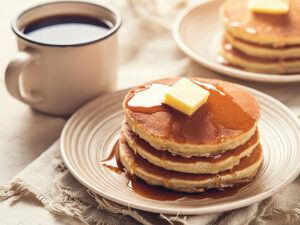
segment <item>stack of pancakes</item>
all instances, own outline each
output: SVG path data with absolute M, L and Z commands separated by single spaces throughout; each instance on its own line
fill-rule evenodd
M 247 6 L 248 0 L 228 0 L 221 6 L 220 13 L 225 29 L 222 41 L 222 49 L 221 54 L 227 61 L 246 70 L 255 72 L 275 74 L 283 74 L 296 73 L 300 72 L 300 0 L 290 0 L 290 8 L 287 14 L 268 14 L 252 12 Z
M 257 100 L 247 92 L 231 83 L 217 80 L 190 78 L 193 82 L 206 89 L 210 92 L 207 102 L 198 109 L 192 116 L 188 116 L 166 105 L 161 104 L 165 91 L 179 80 L 179 78 L 169 78 L 161 80 L 154 81 L 133 89 L 127 94 L 123 103 L 125 118 L 122 124 L 122 130 L 119 142 L 119 152 L 120 160 L 128 173 L 143 179 L 147 184 L 161 186 L 178 191 L 187 192 L 201 192 L 206 189 L 231 187 L 236 184 L 248 182 L 254 177 L 262 160 L 262 151 L 259 141 L 259 135 L 257 127 L 257 123 L 260 116 L 260 109 Z

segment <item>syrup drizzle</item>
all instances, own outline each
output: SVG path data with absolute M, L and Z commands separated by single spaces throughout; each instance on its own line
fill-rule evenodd
M 136 193 L 144 197 L 156 200 L 164 201 L 168 201 L 182 199 L 182 198 L 205 199 L 218 199 L 227 197 L 231 196 L 235 194 L 242 188 L 248 184 L 241 184 L 223 189 L 210 189 L 200 193 L 188 193 L 178 192 L 167 189 L 163 187 L 158 187 L 149 185 L 139 178 L 130 178 L 130 179 L 127 185 L 130 188 Z
M 228 197 L 235 194 L 242 188 L 248 184 L 240 184 L 235 186 L 222 189 L 210 189 L 200 193 L 186 193 L 173 191 L 163 187 L 149 185 L 139 178 L 128 174 L 128 178 L 127 187 L 136 193 L 144 197 L 155 200 L 165 201 L 169 201 L 176 200 L 184 198 L 205 199 L 216 199 Z M 106 167 L 116 174 L 120 174 L 124 172 L 124 169 L 120 161 L 118 152 L 119 146 L 118 141 L 114 146 L 109 156 L 105 159 L 100 162 L 100 165 Z M 168 181 L 166 181 L 167 186 Z
M 240 145 L 234 149 L 220 153 L 215 154 L 210 157 L 201 157 L 193 156 L 189 158 L 182 157 L 178 156 L 175 156 L 171 153 L 167 151 L 159 151 L 156 149 L 143 139 L 138 137 L 130 128 L 128 124 L 126 124 L 128 123 L 124 124 L 122 130 L 123 128 L 125 132 L 129 139 L 133 140 L 134 145 L 132 149 L 135 155 L 137 155 L 136 151 L 138 146 L 150 154 L 161 159 L 162 162 L 170 161 L 177 162 L 193 163 L 196 162 L 211 162 L 214 166 L 216 162 L 218 162 L 222 161 L 232 156 L 238 156 L 250 146 L 256 145 L 259 139 L 259 133 L 257 129 L 256 131 L 247 142 L 241 145 Z
M 258 114 L 254 116 L 247 112 L 229 95 L 225 93 L 221 87 L 214 85 L 193 80 L 194 83 L 209 91 L 210 95 L 206 103 L 199 108 L 192 116 L 187 116 L 175 110 L 168 106 L 161 103 L 163 97 L 166 91 L 170 86 L 166 84 L 151 83 L 132 90 L 125 101 L 126 107 L 129 111 L 130 115 L 138 123 L 142 123 L 142 126 L 146 126 L 151 121 L 150 129 L 154 129 L 155 134 L 162 138 L 174 140 L 179 143 L 193 143 L 197 144 L 222 142 L 228 138 L 234 137 L 243 132 L 251 129 L 254 125 L 257 118 L 255 118 Z M 155 120 L 159 120 L 159 123 L 155 122 Z
M 112 171 L 118 174 L 120 174 L 125 171 L 124 170 L 123 166 L 120 161 L 119 158 L 119 142 L 117 141 L 114 146 L 109 156 L 105 159 L 101 161 L 100 160 L 100 165 L 108 168 Z

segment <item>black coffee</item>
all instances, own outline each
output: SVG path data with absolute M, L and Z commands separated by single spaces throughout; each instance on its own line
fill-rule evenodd
M 104 36 L 113 26 L 107 21 L 87 16 L 77 15 L 62 15 L 58 16 L 44 18 L 36 21 L 28 25 L 24 28 L 23 33 L 27 35 L 35 41 L 50 44 L 66 45 L 71 44 L 78 44 L 95 40 L 100 38 Z

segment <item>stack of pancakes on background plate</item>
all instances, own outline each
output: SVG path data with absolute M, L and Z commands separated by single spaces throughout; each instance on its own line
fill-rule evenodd
M 287 74 L 300 72 L 300 0 L 290 0 L 290 10 L 285 14 L 269 14 L 253 12 L 247 7 L 248 0 L 227 0 L 222 6 L 220 10 L 221 18 L 223 22 L 225 30 L 223 35 L 221 53 L 224 58 L 229 62 L 246 70 L 255 72 L 275 74 Z
M 189 78 L 195 83 L 210 92 L 207 102 L 198 109 L 192 116 L 188 116 L 166 105 L 161 104 L 165 91 L 179 80 L 179 78 L 168 78 L 161 80 L 150 82 L 131 90 L 124 99 L 123 106 L 125 118 L 122 124 L 121 135 L 119 141 L 119 152 L 120 160 L 128 174 L 139 177 L 150 185 L 163 186 L 173 190 L 185 192 L 201 192 L 206 189 L 230 187 L 237 184 L 251 181 L 256 174 L 263 157 L 257 126 L 260 115 L 260 109 L 257 100 L 246 91 L 230 83 L 217 80 Z

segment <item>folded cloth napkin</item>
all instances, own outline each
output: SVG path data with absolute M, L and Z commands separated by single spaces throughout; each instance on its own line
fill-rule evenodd
M 0 188 L 0 201 L 19 201 L 26 197 L 36 199 L 48 210 L 54 213 L 73 217 L 85 224 L 93 224 L 97 225 L 108 224 L 143 224 L 147 225 L 166 224 L 189 224 L 206 225 L 210 224 L 225 225 L 271 224 L 275 225 L 288 224 L 300 224 L 300 195 L 296 193 L 300 191 L 300 177 L 293 183 L 277 194 L 265 200 L 240 209 L 238 209 L 223 213 L 205 215 L 185 216 L 174 216 L 145 212 L 120 205 L 105 199 L 90 191 L 76 180 L 72 176 L 65 166 L 60 155 L 59 146 L 59 141 L 57 141 L 46 151 L 13 179 L 10 186 Z

